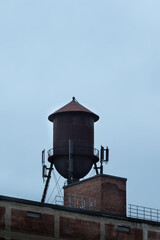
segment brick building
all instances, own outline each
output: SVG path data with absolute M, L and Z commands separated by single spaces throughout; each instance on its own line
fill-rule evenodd
M 156 240 L 160 239 L 160 223 L 155 220 L 149 220 L 127 217 L 126 210 L 126 179 L 107 175 L 100 175 L 84 180 L 78 183 L 74 183 L 68 186 L 64 187 L 64 205 L 49 204 L 14 198 L 0 196 L 0 240 L 49 240 L 53 239 L 96 240 Z M 96 204 L 91 206 L 87 203 L 93 203 L 92 199 L 96 200 Z M 79 198 L 83 195 L 83 200 Z
M 126 183 L 127 179 L 103 174 L 103 169 L 104 155 L 102 150 L 100 161 L 100 165 L 98 168 L 99 160 L 99 152 L 94 150 L 94 122 L 98 121 L 99 116 L 95 114 L 78 103 L 74 97 L 71 102 L 49 116 L 49 120 L 54 123 L 54 138 L 53 149 L 48 151 L 48 160 L 50 164 L 48 175 L 44 174 L 47 179 L 41 202 L 36 202 L 20 199 L 0 196 L 0 240 L 52 240 L 50 239 L 90 240 L 160 240 L 160 211 L 155 209 L 151 209 L 130 205 L 129 212 L 127 216 L 126 197 Z M 60 175 L 67 179 L 68 186 L 64 186 L 64 196 L 55 202 L 55 204 L 45 204 L 45 198 L 53 165 L 53 163 Z M 97 175 L 93 177 L 80 181 L 91 169 L 94 165 Z M 43 171 L 47 169 L 42 157 Z M 105 149 L 106 153 L 109 150 Z

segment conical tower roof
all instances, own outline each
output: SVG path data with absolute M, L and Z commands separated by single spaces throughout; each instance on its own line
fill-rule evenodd
M 85 112 L 92 115 L 95 122 L 98 121 L 99 117 L 99 116 L 94 113 L 80 104 L 78 102 L 75 98 L 76 97 L 73 97 L 71 102 L 70 102 L 61 108 L 50 115 L 49 114 L 48 120 L 49 118 L 49 121 L 53 122 L 53 120 L 55 116 L 56 115 L 61 113 L 70 112 Z

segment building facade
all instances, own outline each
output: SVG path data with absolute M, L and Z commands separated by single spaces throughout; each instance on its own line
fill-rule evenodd
M 155 221 L 127 217 L 126 210 L 126 179 L 107 175 L 99 175 L 68 186 L 64 187 L 64 197 L 63 205 L 53 204 L 49 204 L 14 198 L 0 196 L 0 240 L 49 240 L 53 239 L 88 240 L 156 240 L 160 239 L 160 223 Z
M 35 202 L 27 200 L 0 196 L 0 240 L 50 240 L 54 239 L 87 240 L 160 240 L 160 212 L 156 210 L 141 208 L 137 206 L 130 206 L 130 212 L 129 216 L 127 215 L 126 204 L 126 183 L 127 179 L 103 174 L 103 162 L 108 162 L 108 148 L 104 149 L 101 145 L 101 153 L 99 159 L 99 151 L 94 148 L 94 124 L 100 117 L 77 102 L 77 100 L 73 97 L 72 101 L 49 116 L 49 120 L 53 123 L 53 148 L 48 151 L 48 159 L 50 166 L 48 174 L 46 175 L 47 167 L 42 156 L 43 172 L 43 178 L 47 178 L 41 202 Z M 67 179 L 67 186 L 64 186 L 64 197 L 57 196 L 55 204 L 46 204 L 45 199 L 53 165 L 60 174 Z M 89 173 L 93 166 L 96 171 L 96 176 L 84 180 L 80 180 Z M 106 157 L 103 156 L 105 151 Z

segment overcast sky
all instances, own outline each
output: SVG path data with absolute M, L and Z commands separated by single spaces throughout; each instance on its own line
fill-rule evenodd
M 100 116 L 100 120 L 95 124 L 95 147 L 100 149 L 100 145 L 109 146 L 110 150 L 110 162 L 105 167 L 105 173 L 108 174 L 127 178 L 127 202 L 160 209 L 160 192 L 159 188 L 160 176 L 160 13 L 160 0 L 102 0 L 98 1 L 92 0 L 48 0 L 44 1 L 38 0 L 0 0 L 0 7 L 0 131 L 1 166 L 0 171 L 0 195 L 3 195 L 40 201 L 44 187 L 41 175 L 41 152 L 45 147 L 46 151 L 52 147 L 52 123 L 47 120 L 49 114 L 71 101 L 73 95 L 83 105 Z M 51 178 L 50 191 L 54 188 L 54 178 Z

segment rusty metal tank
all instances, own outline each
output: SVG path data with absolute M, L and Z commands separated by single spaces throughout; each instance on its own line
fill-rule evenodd
M 99 154 L 98 150 L 94 149 L 94 122 L 98 121 L 99 116 L 95 114 L 77 102 L 77 100 L 73 97 L 72 101 L 52 114 L 48 117 L 49 121 L 53 122 L 53 149 L 49 150 L 48 154 L 49 158 L 48 157 L 49 162 L 53 162 L 57 171 L 58 171 L 60 175 L 67 179 L 68 175 L 69 147 L 69 140 L 72 140 L 73 144 L 73 180 L 77 181 L 87 175 L 91 169 L 93 164 L 99 160 Z

